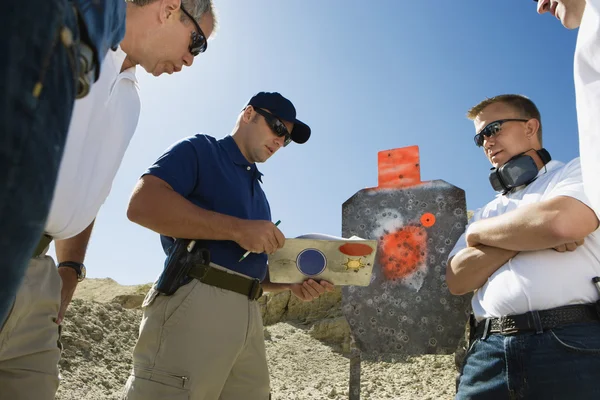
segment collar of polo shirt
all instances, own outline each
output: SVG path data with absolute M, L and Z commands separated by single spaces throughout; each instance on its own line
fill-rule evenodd
M 257 179 L 262 183 L 262 178 L 263 174 L 257 168 L 256 164 L 251 163 L 245 158 L 232 136 L 227 136 L 224 140 L 224 147 L 232 161 L 237 165 L 242 166 L 248 168 L 253 171 Z

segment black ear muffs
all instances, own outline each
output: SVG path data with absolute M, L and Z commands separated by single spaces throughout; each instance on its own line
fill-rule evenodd
M 529 184 L 535 180 L 539 172 L 536 163 L 532 157 L 522 153 L 512 158 L 499 168 L 491 168 L 489 176 L 490 183 L 495 191 L 500 192 L 504 195 L 517 187 Z M 548 151 L 544 149 L 541 149 L 536 151 L 545 166 L 551 159 L 551 157 Z

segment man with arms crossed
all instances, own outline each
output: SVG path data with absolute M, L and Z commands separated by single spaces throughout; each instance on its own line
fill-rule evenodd
M 521 95 L 502 95 L 485 100 L 471 109 L 467 116 L 475 122 L 475 141 L 495 169 L 491 172 L 490 181 L 501 194 L 475 213 L 467 229 L 449 256 L 446 279 L 450 292 L 459 295 L 475 291 L 472 301 L 474 317 L 471 341 L 458 387 L 457 399 L 558 398 L 597 398 L 600 394 L 600 320 L 594 303 L 600 298 L 591 278 L 600 275 L 600 238 L 597 233 L 598 219 L 584 194 L 578 157 L 567 164 L 552 160 L 548 152 L 542 148 L 542 128 L 540 114 L 533 102 Z

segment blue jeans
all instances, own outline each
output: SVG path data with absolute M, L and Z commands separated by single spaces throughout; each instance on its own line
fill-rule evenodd
M 3 259 L 0 269 L 0 328 L 3 323 L 22 279 L 29 259 L 42 235 L 53 194 L 75 98 L 78 56 L 76 46 L 69 45 L 71 37 L 76 42 L 79 34 L 75 12 L 67 0 L 30 0 L 26 2 L 16 1 L 4 3 L 0 18 L 0 53 L 4 61 L 0 62 L 0 253 Z
M 488 400 L 503 399 L 600 399 L 600 322 L 574 324 L 546 331 L 540 334 L 531 333 L 509 336 L 493 334 L 484 340 L 480 338 L 473 341 L 466 358 L 464 367 L 459 383 L 456 399 L 484 399 Z

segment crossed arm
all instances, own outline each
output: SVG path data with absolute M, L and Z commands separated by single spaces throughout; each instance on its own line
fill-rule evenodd
M 448 261 L 446 272 L 446 280 L 451 294 L 460 295 L 476 290 L 484 285 L 489 277 L 498 269 L 521 251 L 533 251 L 553 248 L 557 250 L 571 250 L 583 242 L 584 238 L 598 228 L 598 219 L 593 210 L 575 198 L 564 196 L 558 196 L 551 199 L 521 207 L 515 210 L 496 217 L 480 220 L 470 225 L 466 233 L 467 246 Z

